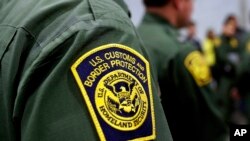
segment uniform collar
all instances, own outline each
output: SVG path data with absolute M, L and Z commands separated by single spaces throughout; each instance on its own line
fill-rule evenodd
M 131 16 L 131 14 L 128 7 L 124 1 L 125 0 L 112 0 L 114 1 L 127 13 L 130 18 Z
M 166 32 L 169 34 L 178 38 L 179 37 L 179 33 L 177 28 L 170 24 L 170 22 L 160 16 L 157 15 L 152 13 L 146 12 L 144 19 L 144 20 L 146 23 L 157 24 L 157 26 L 161 26 L 164 30 Z

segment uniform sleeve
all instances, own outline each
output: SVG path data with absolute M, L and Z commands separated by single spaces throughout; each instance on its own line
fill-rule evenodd
M 151 76 L 149 61 L 142 55 L 145 53 L 132 27 L 126 26 L 122 26 L 117 23 L 116 26 L 99 25 L 93 28 L 81 28 L 92 25 L 81 25 L 77 24 L 69 29 L 45 46 L 43 47 L 39 54 L 26 70 L 22 77 L 19 88 L 15 106 L 15 116 L 21 120 L 21 140 L 26 141 L 42 140 L 45 141 L 68 141 L 111 140 L 125 140 L 141 138 L 152 139 L 158 138 L 159 140 L 171 138 L 167 123 L 158 98 L 157 86 L 154 80 Z
M 236 83 L 238 90 L 239 88 L 240 93 L 242 96 L 246 96 L 246 94 L 248 94 L 250 90 L 249 89 L 248 83 L 250 76 L 250 72 L 249 68 L 250 66 L 250 62 L 249 64 L 250 57 L 249 53 L 244 53 L 246 54 L 243 54 L 242 60 L 237 69 L 237 79 Z
M 226 134 L 225 124 L 219 112 L 215 102 L 215 93 L 213 93 L 209 87 L 211 80 L 210 71 L 208 67 L 202 57 L 200 52 L 188 47 L 180 51 L 173 59 L 170 64 L 170 68 L 167 73 L 169 80 L 167 80 L 167 88 L 168 88 L 162 96 L 165 112 L 167 116 L 172 134 L 174 139 L 181 140 L 185 139 L 182 137 L 189 138 L 195 140 L 201 140 L 205 141 L 214 140 L 220 140 L 224 138 Z
M 242 96 L 246 96 L 249 92 L 250 91 L 247 83 L 250 77 L 250 62 L 249 64 L 250 56 L 250 36 L 248 35 L 242 42 L 240 47 L 243 50 L 241 56 L 241 62 L 240 62 L 238 67 L 237 68 L 236 84 L 238 89 L 239 89 L 240 93 Z

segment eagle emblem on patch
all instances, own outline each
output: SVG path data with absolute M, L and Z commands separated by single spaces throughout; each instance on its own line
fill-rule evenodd
M 186 67 L 189 71 L 198 85 L 198 86 L 202 86 L 206 85 L 210 83 L 212 79 L 211 76 L 210 68 L 209 68 L 207 63 L 202 55 L 199 51 L 193 51 L 187 56 L 184 63 Z
M 92 50 L 83 55 L 72 65 L 71 69 L 84 98 L 98 133 L 100 140 L 150 140 L 155 139 L 155 122 L 153 102 L 151 88 L 149 64 L 146 59 L 134 50 L 126 46 L 118 44 L 108 44 Z

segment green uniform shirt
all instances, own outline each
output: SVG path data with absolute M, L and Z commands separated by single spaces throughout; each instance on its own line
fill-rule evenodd
M 0 140 L 7 141 L 71 141 L 114 140 L 130 140 L 134 139 L 149 140 L 154 139 L 158 140 L 171 141 L 172 139 L 162 107 L 159 101 L 156 79 L 152 77 L 154 73 L 150 68 L 146 52 L 139 41 L 133 25 L 128 16 L 126 8 L 120 8 L 124 3 L 118 0 L 118 4 L 111 0 L 15 0 L 4 1 L 0 2 L 0 76 Z
M 219 76 L 235 77 L 235 69 L 240 60 L 242 49 L 243 48 L 239 47 L 239 42 L 237 38 L 233 37 L 227 37 L 223 35 L 222 35 L 217 39 L 218 41 L 218 43 L 215 48 L 216 60 L 216 67 L 219 67 L 217 71 L 220 73 L 216 75 L 220 75 Z
M 250 34 L 248 33 L 244 38 L 240 44 L 240 47 L 245 50 L 244 51 L 242 54 L 241 60 L 239 64 L 239 67 L 237 67 L 236 83 L 236 87 L 237 87 L 241 96 L 241 101 L 244 105 L 245 106 L 241 109 L 243 113 L 248 120 L 249 123 L 250 121 L 250 89 L 249 85 L 250 75 Z
M 208 86 L 211 80 L 210 71 L 205 61 L 200 52 L 199 52 L 192 46 L 178 40 L 178 31 L 165 20 L 153 14 L 147 13 L 144 18 L 142 23 L 139 28 L 139 32 L 146 46 L 147 47 L 158 72 L 158 79 L 160 83 L 161 95 L 162 102 L 172 135 L 174 140 L 180 141 L 184 140 L 201 141 L 222 141 L 226 139 L 227 131 L 226 125 L 223 120 L 221 115 L 218 110 L 215 101 L 215 95 Z
M 246 92 L 247 94 L 249 90 L 250 92 L 249 87 L 247 81 L 249 80 L 250 74 L 250 61 L 249 63 L 250 57 L 250 34 L 247 34 L 242 41 L 239 46 L 243 49 L 244 49 L 242 55 L 241 59 L 242 59 L 240 63 L 239 62 L 239 67 L 237 67 L 236 75 L 237 81 L 238 82 L 239 82 L 238 86 L 241 91 L 241 92 L 244 96 Z
M 219 95 L 219 99 L 221 107 L 222 112 L 225 118 L 225 120 L 229 120 L 234 108 L 233 101 L 231 97 L 231 91 L 234 86 L 235 86 L 236 76 L 236 69 L 237 69 L 241 59 L 242 55 L 241 56 L 242 51 L 242 47 L 239 46 L 239 40 L 235 37 L 228 37 L 224 35 L 222 35 L 216 40 L 218 40 L 218 44 L 216 45 L 215 50 L 216 62 L 214 68 L 213 67 L 214 71 L 215 80 L 217 81 L 217 92 Z
M 164 77 L 166 69 L 167 71 L 168 69 L 168 64 L 165 62 L 169 62 L 178 51 L 179 50 L 179 46 L 175 46 L 180 43 L 179 42 L 177 36 L 179 35 L 177 29 L 169 24 L 169 23 L 160 17 L 157 16 L 149 13 L 147 13 L 144 17 L 144 18 L 141 25 L 139 26 L 138 30 L 142 39 L 146 46 L 152 59 L 153 64 L 158 74 L 158 78 Z M 167 49 L 166 49 L 165 45 L 168 45 Z

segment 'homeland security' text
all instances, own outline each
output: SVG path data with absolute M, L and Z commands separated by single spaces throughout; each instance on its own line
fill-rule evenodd
M 125 122 L 119 121 L 110 116 L 109 114 L 104 107 L 105 106 L 100 106 L 102 107 L 99 107 L 102 113 L 106 118 L 106 119 L 114 125 L 122 128 L 131 128 L 132 126 L 132 122 L 128 121 L 123 121 Z

